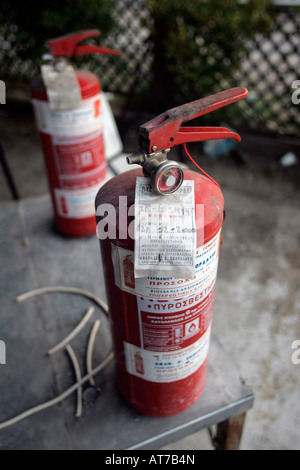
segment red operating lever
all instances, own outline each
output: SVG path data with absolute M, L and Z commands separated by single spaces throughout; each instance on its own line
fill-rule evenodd
M 120 51 L 99 46 L 95 45 L 85 44 L 78 44 L 82 41 L 88 38 L 93 37 L 97 37 L 102 33 L 98 30 L 86 30 L 76 32 L 56 38 L 48 40 L 46 43 L 51 52 L 52 56 L 57 57 L 72 57 L 86 54 L 95 53 L 108 54 L 119 55 Z
M 139 127 L 140 144 L 143 149 L 149 153 L 170 148 L 176 145 L 190 142 L 229 138 L 240 142 L 240 136 L 226 128 L 218 127 L 181 127 L 181 124 L 247 97 L 249 91 L 245 88 L 237 87 L 197 100 L 169 110 L 161 114 Z

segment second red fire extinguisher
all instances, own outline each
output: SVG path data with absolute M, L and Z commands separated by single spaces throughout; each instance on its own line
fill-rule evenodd
M 244 98 L 249 94 L 245 88 L 235 88 L 170 110 L 139 127 L 140 150 L 128 158 L 128 163 L 140 164 L 143 170 L 137 169 L 119 175 L 108 182 L 101 188 L 96 197 L 96 214 L 114 345 L 118 383 L 120 389 L 126 400 L 138 411 L 154 416 L 169 416 L 183 411 L 198 399 L 204 388 L 206 376 L 206 366 L 210 337 L 215 286 L 224 209 L 224 200 L 219 186 L 213 179 L 190 170 L 182 170 L 178 163 L 167 160 L 167 151 L 175 145 L 195 141 L 229 138 L 239 141 L 241 137 L 226 128 L 200 127 L 181 127 L 182 123 Z M 124 211 L 125 197 L 128 211 Z
M 94 205 L 95 196 L 100 186 L 106 181 L 107 173 L 107 165 L 104 144 L 103 99 L 105 99 L 97 76 L 87 71 L 76 71 L 67 59 L 75 56 L 94 53 L 109 54 L 119 54 L 118 51 L 87 44 L 80 44 L 84 39 L 100 35 L 98 29 L 78 32 L 47 41 L 47 45 L 50 50 L 50 63 L 42 66 L 42 76 L 35 79 L 31 82 L 31 94 L 45 162 L 55 216 L 56 225 L 61 232 L 76 236 L 86 235 L 95 233 Z

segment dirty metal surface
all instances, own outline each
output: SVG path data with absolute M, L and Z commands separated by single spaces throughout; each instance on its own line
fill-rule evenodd
M 16 303 L 15 299 L 19 294 L 38 287 L 60 285 L 84 288 L 106 300 L 98 241 L 96 237 L 72 238 L 57 233 L 54 227 L 50 199 L 46 196 L 16 202 L 2 204 L 0 212 L 1 270 L 1 309 L 0 338 L 6 344 L 6 364 L 0 364 L 0 423 L 30 408 L 55 397 L 74 384 L 74 373 L 66 352 L 60 351 L 50 357 L 46 352 L 74 328 L 92 302 L 84 296 L 60 293 L 45 294 Z M 213 336 L 208 361 L 208 374 L 205 389 L 199 400 L 185 412 L 169 418 L 154 418 L 142 415 L 129 407 L 120 395 L 116 386 L 113 361 L 94 378 L 101 391 L 94 401 L 84 400 L 82 416 L 75 418 L 76 392 L 58 404 L 38 413 L 0 431 L 0 449 L 157 449 L 208 426 L 221 422 L 243 413 L 252 407 L 254 397 L 250 388 L 246 385 L 217 338 Z M 102 361 L 111 349 L 111 340 L 108 322 L 104 313 L 95 304 L 95 312 L 91 320 L 71 343 L 79 362 L 82 376 L 86 374 L 85 357 L 88 338 L 94 321 L 101 318 L 101 326 L 96 338 L 93 359 L 94 367 Z M 87 382 L 83 391 L 91 386 Z

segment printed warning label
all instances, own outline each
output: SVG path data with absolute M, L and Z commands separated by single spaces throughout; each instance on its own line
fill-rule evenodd
M 103 121 L 101 111 L 101 93 L 91 98 L 81 101 L 79 106 L 67 111 L 51 111 L 48 102 L 34 99 L 33 104 L 34 110 L 39 131 L 54 136 L 79 136 L 99 130 L 103 131 Z
M 81 97 L 80 87 L 76 76 L 76 72 L 73 66 L 70 64 L 65 63 L 63 67 L 59 70 L 52 64 L 43 64 L 41 67 L 41 74 L 47 91 L 47 95 L 50 109 L 57 111 L 60 110 L 67 110 L 76 108 L 80 105 Z
M 66 218 L 78 218 L 93 217 L 95 213 L 94 202 L 97 192 L 107 177 L 107 166 L 105 155 L 103 128 L 103 123 L 101 115 L 101 93 L 86 100 L 81 100 L 78 106 L 68 110 L 51 110 L 47 101 L 33 100 L 36 117 L 40 132 L 51 135 L 51 145 L 50 154 L 53 159 L 54 167 L 51 171 L 55 176 L 54 196 L 56 209 L 59 216 Z
M 184 348 L 173 351 L 154 351 L 146 350 L 131 344 L 124 342 L 124 347 L 126 366 L 127 371 L 131 374 L 145 379 L 149 381 L 160 383 L 177 381 L 185 378 L 194 373 L 204 362 L 207 357 L 209 347 L 210 331 L 210 326 L 205 333 L 195 342 Z
M 55 188 L 54 192 L 56 207 L 58 213 L 61 217 L 70 218 L 82 218 L 94 216 L 95 212 L 94 204 L 96 195 L 98 191 L 101 186 L 101 184 L 97 184 L 86 189 L 76 191 L 67 189 L 61 189 Z M 103 179 L 102 184 L 106 182 Z
M 141 346 L 146 350 L 159 351 L 168 351 L 180 349 L 191 344 L 201 337 L 208 328 L 211 322 L 212 316 L 214 286 L 210 286 L 208 294 L 204 295 L 205 291 L 192 296 L 173 301 L 160 301 L 138 297 L 137 300 L 139 317 Z
M 177 277 L 190 277 L 194 276 L 196 240 L 197 233 L 195 223 L 195 211 L 194 180 L 185 180 L 176 192 L 165 197 L 157 194 L 152 190 L 149 178 L 137 177 L 135 192 L 135 256 L 134 265 L 136 278 L 143 277 L 157 273 L 167 275 L 172 272 Z
M 114 268 L 115 284 L 123 290 L 139 296 L 146 297 L 150 299 L 159 299 L 161 300 L 176 299 L 209 289 L 216 277 L 218 264 L 220 234 L 220 230 L 214 238 L 204 245 L 196 249 L 195 258 L 195 274 L 192 279 L 185 278 L 153 276 L 138 278 L 134 278 L 134 256 L 133 252 L 116 246 L 112 243 L 112 257 Z
M 105 158 L 103 133 L 99 130 L 86 134 L 82 136 L 71 136 L 67 137 L 59 136 L 52 136 L 53 153 L 60 186 L 61 188 L 70 189 L 79 189 L 98 184 L 106 175 L 107 171 L 107 166 Z

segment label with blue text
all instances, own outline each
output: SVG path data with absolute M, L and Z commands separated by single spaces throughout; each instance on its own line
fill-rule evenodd
M 139 296 L 146 297 L 150 299 L 161 299 L 159 300 L 177 299 L 188 296 L 207 290 L 214 282 L 216 278 L 218 263 L 220 236 L 221 229 L 208 243 L 196 249 L 195 258 L 195 274 L 192 279 L 185 278 L 153 276 L 149 276 L 140 278 L 135 278 L 134 273 L 134 255 L 132 251 L 112 245 L 112 258 L 114 267 L 115 283 L 121 289 Z

